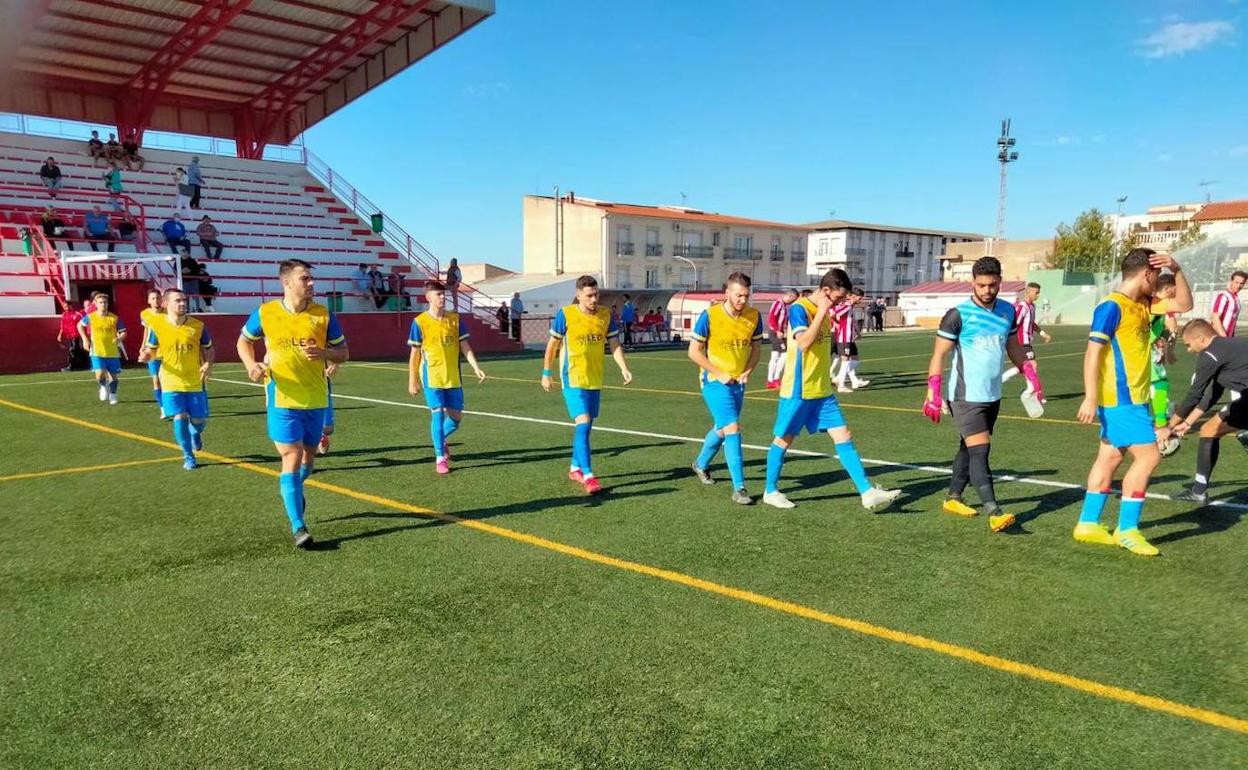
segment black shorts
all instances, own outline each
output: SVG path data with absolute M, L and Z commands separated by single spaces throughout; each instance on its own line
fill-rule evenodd
M 1224 424 L 1240 430 L 1248 430 L 1248 396 L 1242 396 L 1231 401 L 1219 410 L 1218 414 Z
M 842 343 L 836 343 L 836 351 L 838 356 L 845 358 L 852 356 L 858 356 L 858 350 L 856 342 Z
M 1031 344 L 1027 344 L 1022 346 L 1025 359 L 1029 361 L 1034 361 L 1036 357 L 1033 346 Z
M 963 438 L 986 432 L 992 434 L 999 414 L 1001 401 L 997 400 L 993 402 L 979 402 L 953 401 L 949 402 L 949 407 L 959 434 Z
M 786 336 L 783 334 L 779 334 L 774 331 L 770 331 L 770 344 L 772 352 L 787 352 Z

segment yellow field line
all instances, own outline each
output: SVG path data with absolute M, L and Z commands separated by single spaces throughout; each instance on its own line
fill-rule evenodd
M 6 476 L 0 476 L 0 482 L 5 482 L 69 474 L 74 474 L 137 466 L 181 460 L 180 456 L 106 464 L 65 468 L 53 470 L 15 474 Z
M 381 496 L 309 478 L 303 484 L 349 498 L 424 517 L 437 519 L 585 561 L 654 578 L 844 629 L 860 634 L 944 655 L 1003 672 L 1068 688 L 1076 691 L 1248 735 L 1248 720 L 990 654 L 966 647 L 826 612 L 802 605 L 650 565 L 631 561 L 475 520 L 465 519 Z M 173 443 L 1 399 L 1 406 L 152 445 L 176 449 Z M 203 457 L 269 476 L 279 476 L 275 470 L 214 453 L 202 452 Z
M 603 385 L 603 389 L 701 398 L 701 394 L 695 391 L 650 388 L 634 385 L 623 386 Z M 839 404 L 842 409 L 860 409 L 920 415 L 921 411 L 919 407 L 912 408 L 855 403 L 839 399 Z M 1034 418 L 1010 415 L 1000 415 L 998 419 L 1009 420 L 1089 427 L 1075 420 L 1055 418 Z M 765 390 L 747 392 L 745 398 L 749 400 L 776 402 L 778 397 Z M 379 363 L 360 363 L 355 365 L 368 368 L 387 369 L 406 372 L 407 368 L 399 365 Z M 510 382 L 538 384 L 541 380 L 490 375 L 488 379 Z M 1065 355 L 1083 355 L 1083 352 Z

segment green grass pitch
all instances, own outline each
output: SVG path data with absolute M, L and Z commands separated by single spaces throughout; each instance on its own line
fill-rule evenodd
M 309 527 L 327 549 L 305 554 L 292 548 L 274 477 L 275 452 L 265 436 L 262 395 L 233 364 L 215 371 L 206 450 L 253 466 L 211 461 L 184 473 L 172 449 L 133 436 L 169 441 L 142 370 L 127 369 L 116 408 L 101 403 L 83 373 L 0 378 L 0 766 L 16 768 L 880 768 L 1248 767 L 1248 533 L 1240 504 L 1204 510 L 1156 499 L 1144 507 L 1144 532 L 1163 552 L 1154 560 L 1070 540 L 1097 429 L 1075 423 L 1085 331 L 1071 326 L 1037 349 L 1050 404 L 1044 420 L 1026 420 L 1018 398 L 1022 378 L 1009 383 L 992 455 L 995 471 L 1027 479 L 998 483 L 998 498 L 1023 521 L 1016 532 L 993 535 L 982 517 L 964 520 L 938 511 L 948 477 L 916 466 L 947 468 L 957 439 L 948 421 L 934 427 L 919 415 L 932 334 L 906 333 L 863 339 L 861 372 L 873 384 L 841 399 L 857 444 L 876 482 L 906 492 L 898 509 L 868 515 L 834 458 L 791 455 L 782 485 L 798 508 L 735 507 L 720 456 L 713 488 L 700 485 L 687 470 L 709 421 L 682 349 L 633 353 L 634 386 L 624 390 L 610 361 L 599 428 L 593 436 L 595 467 L 609 493 L 590 500 L 566 479 L 571 435 L 560 394 L 540 391 L 535 356 L 483 360 L 490 381 L 466 387 L 469 414 L 452 442 L 455 472 L 439 478 L 432 469 L 426 414 L 406 392 L 404 364 L 351 362 L 336 378 L 338 430 L 313 479 L 326 485 L 307 489 Z M 1222 725 L 1012 672 L 578 555 L 585 552 L 635 563 L 1096 683 L 1231 718 Z M 768 443 L 776 404 L 759 376 L 742 417 L 748 446 Z M 1211 495 L 1239 504 L 1248 459 L 1233 438 L 1225 444 Z M 1176 493 L 1194 472 L 1194 440 L 1161 466 L 1152 492 Z M 389 501 L 506 529 L 505 536 L 394 507 Z M 748 487 L 761 495 L 765 453 L 746 449 Z M 14 403 L 122 431 L 114 434 L 15 408 Z M 1183 352 L 1172 376 L 1181 397 L 1192 368 Z M 831 453 L 827 436 L 800 439 L 796 449 Z M 18 475 L 148 460 L 155 462 L 74 473 Z M 549 542 L 583 550 L 567 554 L 539 544 Z

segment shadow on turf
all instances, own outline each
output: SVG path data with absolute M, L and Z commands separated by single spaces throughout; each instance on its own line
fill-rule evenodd
M 459 445 L 452 443 L 451 447 L 454 463 L 469 463 L 471 468 L 478 469 L 540 462 L 570 457 L 570 447 L 558 446 L 539 449 L 504 449 L 482 452 L 466 452 L 456 451 Z M 349 457 L 364 456 L 370 458 L 364 462 L 328 468 L 324 470 L 358 470 L 368 468 L 431 464 L 428 447 L 423 444 L 379 448 L 365 448 L 332 452 L 333 457 Z M 594 457 L 617 457 L 635 450 L 646 450 L 667 446 L 678 446 L 681 442 L 666 441 L 649 444 L 632 444 L 594 448 Z M 419 456 L 408 459 L 375 456 L 387 452 L 399 452 L 417 449 Z
M 1191 524 L 1195 526 L 1188 528 L 1149 538 L 1153 544 L 1159 544 L 1179 541 L 1188 538 L 1203 535 L 1220 533 L 1229 529 L 1240 521 L 1244 512 L 1236 510 L 1202 507 L 1174 514 L 1164 518 L 1141 523 L 1141 529 L 1152 529 L 1157 527 L 1180 524 Z

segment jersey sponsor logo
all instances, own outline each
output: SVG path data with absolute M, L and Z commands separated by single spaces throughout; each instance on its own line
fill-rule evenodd
M 304 348 L 316 346 L 316 337 L 310 337 L 303 338 L 299 337 L 281 337 L 276 340 L 278 349 L 285 351 L 297 348 Z
M 587 333 L 577 335 L 574 339 L 583 345 L 589 345 L 595 343 L 604 344 L 607 336 L 594 332 L 589 332 Z

